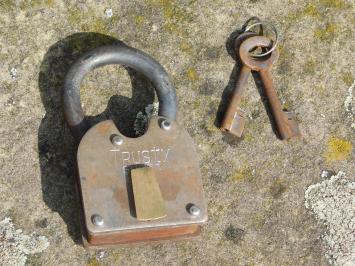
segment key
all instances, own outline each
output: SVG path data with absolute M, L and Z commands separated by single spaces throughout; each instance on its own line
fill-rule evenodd
M 231 98 L 226 111 L 224 115 L 220 129 L 225 132 L 227 132 L 238 137 L 241 137 L 243 132 L 246 118 L 245 119 L 245 114 L 240 107 L 242 96 L 243 91 L 247 81 L 251 69 L 243 63 L 238 78 L 236 82 L 235 87 L 232 93 Z M 237 37 L 235 41 L 235 49 L 238 54 L 240 45 L 247 39 L 253 36 L 258 35 L 254 32 L 244 32 Z
M 274 50 L 267 58 L 253 58 L 250 52 L 257 47 L 270 47 L 270 39 L 263 36 L 254 36 L 247 39 L 240 45 L 239 52 L 239 56 L 243 64 L 250 68 L 253 71 L 259 72 L 263 87 L 263 90 L 269 103 L 272 115 L 275 121 L 276 126 L 280 139 L 287 140 L 296 137 L 300 137 L 301 135 L 300 131 L 292 113 L 287 110 L 283 109 L 280 101 L 278 97 L 272 81 L 271 70 L 273 64 L 278 58 L 279 54 L 277 50 Z

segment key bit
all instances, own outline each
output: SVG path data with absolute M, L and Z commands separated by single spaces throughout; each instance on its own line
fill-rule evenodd
M 289 111 L 283 109 L 272 81 L 271 70 L 273 64 L 278 58 L 279 54 L 276 49 L 268 56 L 265 58 L 253 58 L 249 53 L 256 47 L 270 47 L 271 40 L 269 38 L 262 36 L 254 36 L 247 39 L 240 45 L 239 54 L 242 63 L 251 69 L 251 70 L 259 72 L 262 83 L 263 90 L 269 103 L 273 118 L 274 118 L 279 137 L 283 140 L 290 139 L 296 137 L 300 137 L 301 135 L 298 125 L 293 116 Z

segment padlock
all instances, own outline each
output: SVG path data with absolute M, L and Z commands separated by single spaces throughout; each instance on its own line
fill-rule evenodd
M 201 227 L 207 220 L 207 210 L 204 197 L 197 153 L 192 139 L 187 132 L 176 120 L 177 107 L 175 91 L 164 68 L 150 56 L 134 48 L 122 44 L 99 47 L 81 56 L 70 68 L 64 81 L 63 102 L 65 117 L 73 135 L 80 141 L 77 152 L 78 182 L 83 212 L 83 244 L 89 247 L 113 246 L 124 244 L 196 237 L 200 234 Z M 80 102 L 80 85 L 85 75 L 92 69 L 111 64 L 120 64 L 131 68 L 141 73 L 149 79 L 155 89 L 159 102 L 158 116 L 150 118 L 146 132 L 141 137 L 129 138 L 120 133 L 112 120 L 105 120 L 89 128 Z

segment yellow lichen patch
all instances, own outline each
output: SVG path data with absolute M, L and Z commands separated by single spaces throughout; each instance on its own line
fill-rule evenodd
M 251 180 L 253 176 L 252 169 L 248 166 L 244 165 L 234 173 L 230 178 L 231 180 L 235 182 L 247 180 Z
M 347 4 L 342 0 L 320 0 L 320 3 L 325 6 L 331 8 L 333 8 L 342 9 L 347 7 Z
M 314 88 L 320 93 L 318 94 L 324 95 L 326 91 L 326 87 L 323 85 L 319 85 Z
M 327 150 L 324 155 L 327 161 L 345 160 L 349 158 L 352 150 L 352 145 L 349 141 L 334 137 L 331 137 L 328 141 L 328 146 Z
M 321 40 L 322 41 L 331 40 L 335 37 L 338 27 L 334 24 L 328 23 L 325 28 L 322 28 L 315 30 L 314 35 L 314 37 Z
M 313 4 L 310 3 L 304 8 L 303 13 L 304 15 L 314 17 L 320 17 L 320 13 L 317 7 Z
M 88 31 L 105 34 L 108 30 L 106 21 L 102 18 L 98 17 L 95 11 L 96 10 L 90 9 L 85 12 L 78 11 L 75 9 L 69 9 L 69 14 L 68 19 L 69 23 L 76 27 L 78 27 L 82 30 L 84 31 Z
M 184 52 L 189 53 L 192 51 L 192 47 L 190 43 L 184 40 L 180 43 L 179 47 L 180 45 L 180 50 Z
M 243 139 L 247 142 L 252 142 L 254 139 L 253 135 L 249 132 L 248 132 L 244 134 Z
M 89 266 L 100 266 L 100 263 L 95 259 L 97 258 L 92 258 L 88 260 L 86 265 Z
M 137 26 L 141 26 L 144 22 L 144 17 L 141 15 L 136 15 L 135 18 L 135 22 Z
M 350 87 L 352 84 L 354 80 L 354 78 L 350 72 L 347 72 L 342 74 L 342 79 L 345 84 Z
M 195 81 L 199 80 L 199 77 L 195 69 L 196 68 L 191 67 L 187 69 L 186 74 L 186 75 L 189 80 L 194 82 Z
M 289 110 L 291 105 L 290 104 L 289 102 L 284 102 L 282 106 L 283 109 L 288 110 Z

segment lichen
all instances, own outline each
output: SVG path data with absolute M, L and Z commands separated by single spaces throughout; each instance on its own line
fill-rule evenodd
M 98 260 L 94 257 L 92 258 L 91 258 L 87 261 L 86 266 L 99 266 L 101 265 Z
M 184 40 L 180 43 L 180 45 L 179 46 L 181 51 L 185 52 L 186 53 L 191 53 L 192 49 L 192 47 L 190 43 L 188 41 Z
M 16 2 L 12 0 L 1 0 L 0 3 L 0 10 L 5 11 L 11 11 L 15 9 L 16 7 Z
M 177 35 L 186 37 L 188 34 L 188 23 L 192 22 L 193 18 L 190 13 L 188 9 L 182 6 L 175 0 L 146 0 L 146 3 L 149 5 L 160 8 L 162 10 L 164 18 L 164 29 L 169 32 Z
M 329 23 L 323 28 L 319 28 L 314 31 L 314 37 L 322 41 L 328 41 L 334 39 L 337 34 L 338 26 L 335 24 Z
M 352 84 L 349 88 L 348 90 L 348 94 L 344 102 L 345 111 L 346 111 L 347 118 L 349 121 L 352 129 L 355 129 L 355 103 L 353 93 L 355 86 L 355 79 Z
M 252 180 L 253 176 L 253 172 L 251 168 L 247 165 L 244 165 L 236 171 L 230 178 L 231 180 L 235 182 L 244 181 L 248 181 Z
M 189 80 L 193 82 L 197 81 L 198 79 L 199 81 L 199 75 L 197 73 L 196 69 L 192 67 L 189 67 L 186 72 L 186 75 Z
M 352 143 L 346 140 L 335 137 L 331 137 L 328 141 L 328 146 L 326 152 L 324 153 L 324 157 L 325 157 L 327 161 L 332 161 L 345 160 L 349 158 L 351 154 L 352 148 Z
M 0 265 L 6 265 L 10 266 L 15 265 L 25 265 L 28 255 L 38 253 L 43 251 L 50 245 L 46 237 L 37 235 L 35 232 L 30 235 L 24 235 L 21 229 L 16 230 L 10 218 L 6 218 L 0 222 Z
M 345 8 L 348 6 L 345 1 L 341 0 L 320 0 L 320 3 L 324 6 L 328 8 L 344 9 Z
M 36 8 L 41 8 L 45 7 L 46 8 L 50 8 L 54 6 L 55 1 L 53 0 L 23 0 L 23 1 L 20 5 L 20 9 L 24 10 Z
M 309 3 L 304 9 L 302 13 L 307 16 L 316 17 L 320 17 L 321 13 L 320 15 L 319 9 L 316 6 L 315 4 L 311 3 Z
M 144 16 L 140 15 L 136 15 L 134 18 L 135 22 L 137 26 L 142 26 L 144 22 L 145 18 L 144 20 Z
M 355 199 L 355 182 L 350 181 L 344 172 L 340 172 L 336 175 L 334 175 L 330 178 L 319 183 L 309 186 L 305 192 L 305 207 L 314 213 L 315 216 L 318 221 L 326 225 L 327 230 L 322 237 L 327 246 L 326 255 L 331 265 L 355 265 L 355 253 L 353 252 L 355 247 L 355 234 L 354 236 L 355 225 L 354 221 L 355 217 L 354 207 Z
M 71 25 L 75 27 L 79 27 L 82 31 L 93 32 L 107 34 L 109 30 L 108 29 L 109 22 L 113 23 L 112 22 L 112 18 L 106 20 L 102 18 L 97 16 L 97 15 L 95 11 L 96 10 L 90 9 L 85 12 L 79 11 L 77 9 L 73 8 L 74 9 L 69 9 L 69 11 L 68 20 Z
M 304 71 L 305 73 L 310 75 L 314 75 L 316 71 L 316 68 L 317 64 L 315 60 L 311 59 L 307 60 L 304 67 Z
M 346 72 L 342 74 L 342 79 L 344 83 L 348 86 L 351 86 L 354 80 L 354 78 L 351 72 Z

